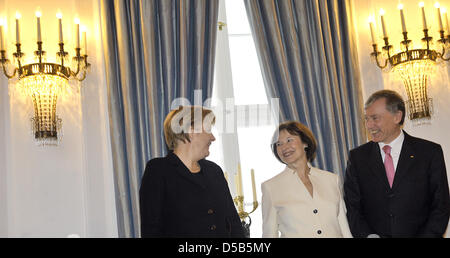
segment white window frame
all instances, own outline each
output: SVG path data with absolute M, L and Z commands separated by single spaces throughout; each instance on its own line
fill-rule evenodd
M 227 109 L 223 114 L 234 121 L 231 127 L 227 124 L 228 127 L 226 131 L 221 130 L 215 133 L 217 141 L 215 144 L 220 147 L 221 156 L 213 160 L 219 163 L 228 176 L 228 181 L 232 198 L 236 197 L 236 185 L 235 178 L 238 166 L 241 162 L 241 155 L 240 151 L 238 129 L 259 126 L 273 126 L 273 130 L 278 124 L 278 117 L 279 111 L 277 99 L 271 101 L 267 104 L 258 104 L 238 105 L 234 104 L 234 98 L 232 66 L 230 50 L 229 36 L 227 22 L 225 0 L 219 0 L 219 8 L 218 21 L 225 24 L 222 29 L 218 28 L 217 35 L 215 66 L 215 73 L 212 106 L 214 108 L 218 104 Z M 261 200 L 260 183 L 262 183 L 263 178 L 257 178 L 256 188 L 259 205 L 258 209 L 252 215 L 251 237 L 261 237 Z M 242 170 L 244 190 L 244 207 L 246 212 L 251 211 L 253 205 L 252 190 L 249 169 Z M 270 176 L 271 178 L 275 174 L 281 171 L 271 171 Z M 233 36 L 241 36 L 249 34 L 237 34 Z M 258 119 L 247 119 L 250 117 L 258 117 Z M 271 149 L 267 143 L 267 152 Z M 279 162 L 273 157 L 273 163 Z M 252 164 L 242 164 L 246 167 Z M 270 139 L 263 139 L 269 143 Z M 257 171 L 255 177 L 260 176 Z M 285 167 L 281 163 L 279 167 Z M 266 175 L 264 180 L 268 179 Z

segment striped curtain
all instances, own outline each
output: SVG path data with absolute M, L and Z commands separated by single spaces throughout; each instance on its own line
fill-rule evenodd
M 295 120 L 304 123 L 311 129 L 318 141 L 317 157 L 313 165 L 325 170 L 331 171 L 342 176 L 345 170 L 348 150 L 362 144 L 366 140 L 363 119 L 363 112 L 362 92 L 359 73 L 350 4 L 351 0 L 244 0 L 262 71 L 267 94 L 271 98 L 279 98 L 280 104 L 280 121 Z

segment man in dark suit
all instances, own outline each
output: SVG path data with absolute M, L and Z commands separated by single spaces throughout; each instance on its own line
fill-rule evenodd
M 401 129 L 405 116 L 405 105 L 400 95 L 394 91 L 382 90 L 371 95 L 365 105 L 365 123 L 372 140 L 350 151 L 345 177 L 344 188 L 349 226 L 354 237 L 442 237 L 448 224 L 450 211 L 449 190 L 443 153 L 441 145 L 425 140 L 410 136 Z

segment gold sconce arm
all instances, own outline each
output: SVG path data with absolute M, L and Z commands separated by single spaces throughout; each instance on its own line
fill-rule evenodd
M 80 54 L 80 50 L 82 49 L 78 48 L 75 48 L 76 54 L 77 55 L 73 57 L 73 59 L 76 63 L 77 64 L 77 68 L 75 72 L 73 71 L 71 71 L 71 75 L 74 77 L 76 77 L 80 71 L 80 65 L 84 60 L 84 59 Z
M 241 220 L 244 220 L 252 213 L 257 209 L 259 204 L 258 203 L 257 201 L 253 201 L 253 207 L 251 211 L 250 212 L 246 212 L 244 209 L 244 197 L 242 196 L 236 196 L 233 200 L 236 206 L 237 206 L 238 214 Z
M 223 26 L 224 28 L 227 24 L 221 21 L 219 21 L 218 24 L 219 31 L 222 31 L 223 30 Z
M 76 78 L 78 81 L 82 81 L 86 78 L 87 72 L 89 69 L 91 65 L 87 61 L 87 59 L 88 55 L 84 55 L 83 58 L 84 58 L 84 62 L 83 71 L 82 69 L 83 73 L 83 74 L 81 78 L 76 77 Z
M 253 201 L 253 207 L 252 211 L 251 211 L 247 214 L 250 214 L 254 212 L 258 207 L 258 202 L 257 201 Z
M 450 55 L 447 57 L 444 56 L 446 52 L 445 49 L 445 47 L 442 47 L 442 51 L 441 53 L 437 53 L 437 56 L 441 59 L 445 61 L 449 61 L 450 59 Z
M 449 61 L 450 59 L 450 55 L 449 57 L 445 57 L 447 43 L 448 45 L 450 42 L 450 35 L 447 35 L 447 37 L 444 36 L 444 31 L 442 30 L 440 30 L 440 39 L 438 41 L 442 46 L 442 52 L 437 52 L 438 57 L 445 61 Z
M 382 69 L 386 68 L 388 63 L 388 59 L 385 60 L 383 65 L 380 64 L 379 57 L 381 54 L 381 52 L 378 52 L 377 48 L 377 44 L 373 44 L 372 47 L 373 45 L 373 50 L 374 50 L 371 54 L 372 58 L 373 57 L 376 62 L 377 66 Z
M 0 60 L 2 67 L 4 73 L 7 78 L 10 79 L 16 76 L 17 70 L 17 68 L 15 68 L 12 74 L 8 74 L 6 67 L 9 63 L 9 61 L 6 57 L 6 52 L 5 50 L 1 50 L 1 58 Z
M 71 75 L 76 79 L 79 81 L 83 81 L 86 77 L 87 71 L 90 66 L 90 65 L 87 61 L 87 55 L 83 55 L 83 56 L 80 54 L 81 50 L 80 48 L 76 48 L 75 50 L 76 52 L 76 56 L 72 58 L 75 60 L 77 64 L 77 68 L 75 72 L 71 71 Z M 82 72 L 82 76 L 80 77 L 77 75 L 81 74 L 79 73 Z
M 7 73 L 5 64 L 2 63 L 3 73 L 4 71 L 5 76 L 9 79 L 11 79 L 15 77 L 17 72 L 17 69 L 14 69 L 13 73 L 10 75 Z
M 11 79 L 15 77 L 17 72 L 17 69 L 15 68 L 12 74 L 8 74 L 8 72 L 6 70 L 6 65 L 8 62 L 7 58 L 6 61 L 3 59 L 0 60 L 0 61 L 2 64 L 2 68 L 5 76 L 9 79 Z

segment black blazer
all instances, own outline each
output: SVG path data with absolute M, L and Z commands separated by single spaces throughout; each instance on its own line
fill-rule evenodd
M 354 237 L 366 237 L 370 234 L 377 234 L 383 237 L 442 237 L 449 221 L 449 213 L 450 205 L 448 184 L 444 158 L 441 146 L 435 143 L 411 136 L 404 132 L 405 136 L 400 155 L 394 179 L 392 190 L 388 182 L 378 143 L 369 142 L 350 151 L 345 177 L 344 188 L 344 199 L 346 204 L 349 226 Z
M 226 180 L 220 167 L 211 161 L 203 160 L 199 161 L 204 178 L 203 182 L 194 179 L 190 171 L 174 153 L 170 152 L 166 157 L 153 159 L 148 162 L 141 183 L 140 194 L 141 237 L 244 237 L 243 229 L 229 190 Z

